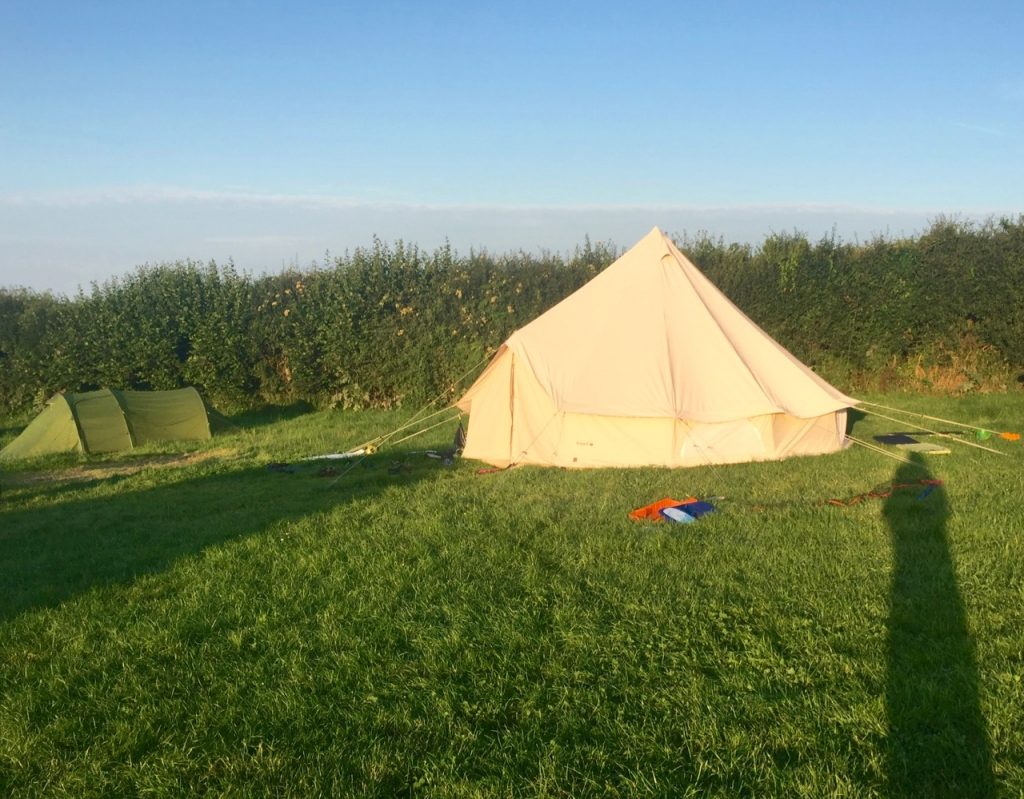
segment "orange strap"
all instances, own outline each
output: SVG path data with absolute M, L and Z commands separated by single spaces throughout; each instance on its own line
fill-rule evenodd
M 894 483 L 889 486 L 882 488 L 877 488 L 863 494 L 857 495 L 846 500 L 833 498 L 825 501 L 826 504 L 842 507 L 847 507 L 856 505 L 866 499 L 885 499 L 890 497 L 895 490 L 909 488 L 915 488 L 920 485 L 929 486 L 938 486 L 943 484 L 943 480 L 929 479 L 922 479 L 914 483 Z
M 687 499 L 681 500 L 669 498 L 664 498 L 645 506 L 635 509 L 629 513 L 629 518 L 634 521 L 641 521 L 645 520 L 654 521 L 662 521 L 659 511 L 664 508 L 687 504 L 698 501 L 695 497 L 688 497 Z

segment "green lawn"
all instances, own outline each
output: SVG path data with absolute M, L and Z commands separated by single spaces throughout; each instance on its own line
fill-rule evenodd
M 857 447 L 832 456 L 717 468 L 572 471 L 525 468 L 481 476 L 471 461 L 448 467 L 407 450 L 382 452 L 336 480 L 303 463 L 290 474 L 266 466 L 354 444 L 401 422 L 402 414 L 279 413 L 249 416 L 202 448 L 214 455 L 178 466 L 156 463 L 156 455 L 196 449 L 153 449 L 118 458 L 49 460 L 0 473 L 0 796 L 895 796 L 1024 796 L 1024 445 L 995 439 L 1003 457 L 964 447 L 908 465 Z M 1024 393 L 957 400 L 873 398 L 1000 430 L 1024 431 Z M 715 496 L 719 511 L 690 526 L 629 522 L 628 510 L 664 496 Z M 826 505 L 896 481 L 913 485 L 847 508 Z M 869 416 L 854 424 L 858 439 L 899 427 Z M 452 433 L 444 428 L 404 447 L 442 446 Z M 945 481 L 926 497 L 919 479 Z

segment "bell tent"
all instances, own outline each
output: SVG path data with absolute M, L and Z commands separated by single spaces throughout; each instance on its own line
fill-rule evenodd
M 779 459 L 791 456 L 838 451 L 844 443 L 847 409 L 858 402 L 827 383 L 762 330 L 718 290 L 657 227 L 631 249 L 583 287 L 511 335 L 457 405 L 471 416 L 464 456 L 499 466 L 521 463 L 574 467 L 662 465 L 673 467 Z
M 192 387 L 169 391 L 124 391 L 105 389 L 82 393 L 56 395 L 49 400 L 42 411 L 19 436 L 0 452 L 0 459 L 7 460 L 67 452 L 104 453 L 131 449 L 138 445 L 157 441 L 205 440 L 211 437 L 206 407 L 197 390 Z

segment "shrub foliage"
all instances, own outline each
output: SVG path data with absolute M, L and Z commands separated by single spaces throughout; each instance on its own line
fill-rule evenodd
M 255 277 L 229 265 L 182 262 L 149 266 L 68 297 L 17 289 L 0 289 L 0 411 L 24 411 L 58 390 L 84 390 L 101 386 L 162 389 L 195 384 L 213 401 L 227 407 L 306 401 L 320 407 L 389 407 L 457 394 L 459 379 L 495 351 L 505 336 L 592 278 L 619 254 L 614 245 L 586 242 L 571 256 L 526 253 L 457 255 L 448 246 L 429 253 L 409 244 L 374 241 L 373 245 L 310 267 Z M 797 355 L 846 388 L 889 378 L 939 390 L 962 391 L 1004 385 L 1024 369 L 1024 217 L 976 224 L 940 218 L 919 238 L 877 238 L 865 243 L 844 243 L 832 236 L 813 242 L 800 233 L 774 233 L 754 248 L 701 235 L 681 240 L 682 248 L 746 313 Z

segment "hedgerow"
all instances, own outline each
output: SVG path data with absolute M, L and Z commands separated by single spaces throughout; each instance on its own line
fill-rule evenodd
M 78 391 L 107 386 L 154 390 L 196 384 L 212 402 L 229 408 L 304 401 L 320 407 L 383 408 L 455 394 L 460 377 L 492 353 L 508 334 L 596 275 L 618 254 L 608 245 L 587 243 L 569 260 L 555 255 L 473 253 L 459 258 L 447 246 L 430 253 L 401 242 L 391 245 L 375 240 L 372 246 L 331 260 L 328 264 L 258 276 L 240 273 L 230 264 L 184 262 L 147 266 L 68 297 L 17 289 L 0 290 L 0 408 L 9 414 L 39 403 L 58 390 Z
M 428 253 L 413 245 L 374 240 L 372 246 L 310 266 L 269 275 L 242 274 L 230 264 L 183 262 L 146 266 L 68 297 L 21 289 L 0 289 L 0 411 L 24 411 L 59 390 L 79 391 L 102 386 L 161 389 L 196 384 L 212 402 L 229 408 L 304 401 L 319 407 L 384 408 L 457 394 L 459 378 L 489 356 L 510 333 L 588 281 L 620 253 L 613 245 L 586 242 L 569 258 L 550 253 L 456 254 L 447 246 Z M 702 236 L 681 239 L 683 249 L 746 313 L 804 361 L 847 388 L 888 381 L 947 392 L 1009 386 L 1024 369 L 1024 216 L 977 224 L 941 218 L 918 238 L 876 238 L 864 243 L 841 242 L 831 235 L 813 243 L 801 233 L 775 233 L 755 247 Z
M 966 391 L 982 387 L 1000 388 L 1024 379 L 1024 269 L 1024 216 L 977 224 L 940 217 L 919 238 L 877 238 L 862 244 L 838 242 L 833 235 L 811 244 L 804 235 L 783 233 L 769 236 L 758 249 L 700 239 L 685 243 L 697 263 L 739 306 L 795 354 L 829 376 L 855 384 L 877 382 L 889 375 L 898 382 L 910 380 L 914 387 Z M 939 386 L 926 375 L 941 375 Z

